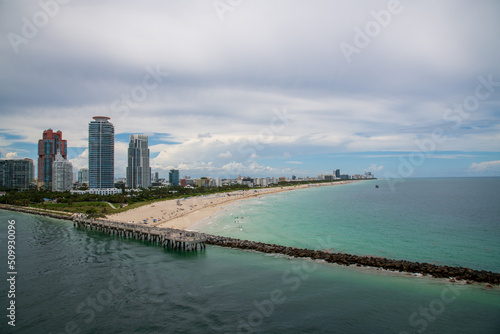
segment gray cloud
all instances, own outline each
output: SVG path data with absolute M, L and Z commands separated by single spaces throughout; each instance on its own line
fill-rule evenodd
M 142 1 L 72 2 L 62 5 L 43 27 L 15 52 L 8 38 L 10 32 L 22 36 L 23 18 L 33 22 L 33 15 L 43 10 L 38 3 L 1 2 L 0 27 L 0 103 L 1 128 L 13 135 L 24 134 L 25 140 L 34 143 L 46 127 L 62 129 L 71 146 L 86 147 L 87 123 L 96 114 L 110 115 L 118 133 L 170 133 L 169 140 L 180 144 L 157 146 L 159 156 L 154 160 L 158 168 L 188 164 L 218 168 L 234 163 L 233 167 L 257 157 L 279 159 L 287 151 L 298 161 L 300 155 L 342 152 L 409 151 L 415 149 L 415 140 L 427 136 L 437 127 L 444 127 L 450 139 L 437 149 L 443 151 L 498 151 L 500 87 L 456 129 L 442 116 L 476 89 L 478 76 L 491 74 L 496 82 L 500 81 L 500 21 L 498 17 L 500 6 L 497 1 L 436 1 L 402 2 L 402 12 L 392 16 L 389 22 L 348 64 L 339 46 L 342 42 L 354 44 L 356 26 L 363 30 L 374 19 L 371 13 L 387 9 L 387 1 L 258 1 L 246 2 L 227 13 L 222 22 L 210 1 Z M 112 103 L 142 85 L 149 68 L 158 67 L 169 73 L 156 88 L 147 91 L 147 96 L 125 112 L 118 112 Z M 296 118 L 281 130 L 263 137 L 274 116 L 273 110 L 284 107 Z M 249 154 L 241 154 L 241 146 L 253 141 L 264 147 Z

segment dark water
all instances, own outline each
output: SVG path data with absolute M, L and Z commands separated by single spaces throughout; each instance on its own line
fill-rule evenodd
M 7 326 L 8 286 L 5 278 L 0 286 L 2 313 L 0 333 L 406 333 L 498 333 L 500 328 L 500 287 L 489 291 L 481 285 L 454 285 L 444 280 L 395 274 L 369 269 L 341 266 L 209 246 L 205 252 L 182 253 L 143 243 L 76 229 L 69 222 L 0 210 L 0 255 L 3 275 L 7 279 L 7 220 L 16 220 L 16 327 Z

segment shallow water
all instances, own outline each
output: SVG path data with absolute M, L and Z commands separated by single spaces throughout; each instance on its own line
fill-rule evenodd
M 327 249 L 359 255 L 368 255 L 466 267 L 500 272 L 500 204 L 500 178 L 451 178 L 447 179 L 408 179 L 397 185 L 394 193 L 384 180 L 365 181 L 343 185 L 292 191 L 245 201 L 230 207 L 199 229 L 212 234 L 313 249 Z

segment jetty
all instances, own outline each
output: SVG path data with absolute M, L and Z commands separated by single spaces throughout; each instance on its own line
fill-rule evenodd
M 167 228 L 160 228 L 152 226 L 146 226 L 134 223 L 127 223 L 102 219 L 92 219 L 86 218 L 83 214 L 73 216 L 74 227 L 83 228 L 87 230 L 97 231 L 111 235 L 115 235 L 127 238 L 149 242 L 173 249 L 177 249 L 187 251 L 194 251 L 206 249 L 206 244 L 207 238 L 205 234 L 197 232 Z
M 487 283 L 496 285 L 500 285 L 500 273 L 461 267 L 414 262 L 405 260 L 390 259 L 382 257 L 364 256 L 360 256 L 344 253 L 335 253 L 327 251 L 317 250 L 312 250 L 265 243 L 207 234 L 207 243 L 211 245 L 247 250 L 251 250 L 263 253 L 281 254 L 296 258 L 309 258 L 313 260 L 322 260 L 328 263 L 334 263 L 347 266 L 352 265 L 377 268 L 385 270 L 411 273 L 416 274 L 428 275 L 438 278 L 448 278 L 452 283 L 459 279 L 469 283 L 473 281 L 480 283 Z

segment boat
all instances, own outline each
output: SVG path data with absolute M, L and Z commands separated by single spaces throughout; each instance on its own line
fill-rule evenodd
M 379 188 L 379 185 L 375 185 L 375 188 Z

